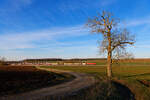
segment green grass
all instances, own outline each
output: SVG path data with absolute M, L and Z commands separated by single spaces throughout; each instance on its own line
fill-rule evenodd
M 127 65 L 132 66 L 133 65 L 138 66 L 136 65 L 140 66 L 138 65 L 145 65 L 143 66 L 150 65 L 150 62 L 121 62 L 120 65 Z
M 119 64 L 121 65 L 113 65 L 113 80 L 117 81 L 127 86 L 135 95 L 136 100 L 150 100 L 150 87 L 140 82 L 139 81 L 139 80 L 143 80 L 150 81 L 150 64 L 148 63 L 144 64 L 146 65 L 139 63 L 127 63 L 123 65 L 123 63 Z M 105 78 L 106 76 L 106 66 L 54 66 L 52 67 L 48 67 L 46 68 L 51 68 L 63 70 L 70 70 L 70 71 L 86 73 Z
M 115 65 L 117 66 L 114 65 L 112 69 L 113 69 L 113 73 L 114 77 L 121 78 L 126 78 L 133 79 L 131 78 L 136 79 L 134 78 L 139 79 L 145 79 L 149 80 L 148 79 L 150 80 L 150 66 L 143 66 L 145 65 L 141 66 L 124 66 L 120 65 L 120 66 Z M 75 72 L 79 72 L 93 74 L 105 76 L 106 74 L 106 66 L 46 66 L 44 67 L 51 68 L 65 70 L 70 70 Z
M 119 62 L 120 65 L 127 65 L 131 66 L 138 65 L 145 65 L 143 66 L 147 65 L 150 65 L 150 62 Z M 88 62 L 91 63 L 96 63 L 96 65 L 106 65 L 108 63 L 106 62 Z

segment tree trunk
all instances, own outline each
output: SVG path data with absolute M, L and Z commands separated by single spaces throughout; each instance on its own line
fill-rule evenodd
M 109 32 L 108 37 L 109 45 L 108 46 L 108 50 L 107 63 L 107 75 L 110 79 L 112 76 L 112 57 L 111 44 L 111 34 Z

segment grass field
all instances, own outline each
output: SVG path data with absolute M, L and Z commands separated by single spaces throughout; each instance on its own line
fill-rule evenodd
M 124 64 L 122 63 L 119 65 L 113 65 L 113 80 L 117 81 L 126 86 L 134 93 L 136 100 L 150 100 L 150 68 L 150 64 L 148 63 L 142 64 L 144 63 L 138 62 L 131 62 L 133 63 L 128 63 Z M 54 67 L 49 67 L 51 68 L 65 70 L 70 70 L 72 71 L 86 73 L 94 75 L 97 77 L 100 77 L 104 79 L 106 78 L 106 66 L 52 66 Z M 49 68 L 48 66 L 47 68 Z
M 73 76 L 66 74 L 59 74 L 51 72 L 43 71 L 45 70 L 40 70 L 35 67 L 29 66 L 0 66 L 0 96 L 2 96 L 14 94 L 30 91 L 36 89 L 41 88 L 58 84 L 73 79 Z

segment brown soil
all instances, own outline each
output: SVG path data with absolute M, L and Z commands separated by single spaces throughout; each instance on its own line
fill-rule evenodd
M 66 74 L 57 74 L 52 72 L 48 72 L 43 70 L 40 70 L 32 66 L 0 66 L 0 96 L 10 95 L 12 94 L 16 94 L 29 91 L 36 89 L 45 87 L 50 86 L 70 80 L 74 77 Z

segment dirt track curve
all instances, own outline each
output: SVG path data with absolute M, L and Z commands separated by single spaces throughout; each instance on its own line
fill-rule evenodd
M 44 100 L 45 97 L 46 99 L 47 100 L 48 100 L 49 97 L 63 95 L 70 94 L 75 92 L 79 90 L 90 86 L 94 84 L 96 81 L 94 77 L 83 73 L 76 73 L 74 72 L 61 70 L 51 69 L 40 68 L 40 69 L 54 72 L 61 73 L 68 73 L 76 77 L 74 80 L 60 84 L 53 86 L 45 88 L 39 89 L 25 93 L 18 94 L 4 97 L 0 97 L 0 100 Z

